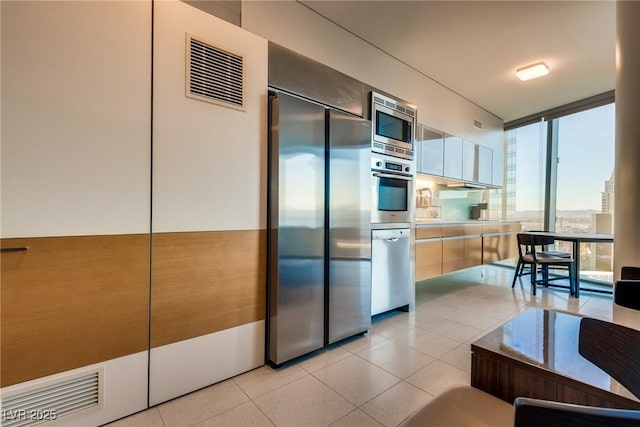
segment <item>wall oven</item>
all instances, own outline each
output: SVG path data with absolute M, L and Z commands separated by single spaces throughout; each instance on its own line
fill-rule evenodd
M 372 146 L 372 152 L 389 155 L 410 160 L 414 160 L 414 134 L 416 115 L 416 109 L 409 105 L 377 93 L 372 91 L 371 96 Z
M 372 224 L 385 223 L 412 223 L 414 218 L 414 208 L 413 204 L 414 190 L 414 175 L 412 162 L 373 155 L 371 166 L 371 213 Z

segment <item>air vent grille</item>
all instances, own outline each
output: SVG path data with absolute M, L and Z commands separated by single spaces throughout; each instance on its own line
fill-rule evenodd
M 474 127 L 479 128 L 477 129 L 482 129 L 482 122 L 478 121 L 479 120 L 474 120 Z
M 187 96 L 196 99 L 244 110 L 244 57 L 213 46 L 187 33 Z
M 101 370 L 97 370 L 54 382 L 26 391 L 2 397 L 2 416 L 0 424 L 4 427 L 19 427 L 32 426 L 46 422 L 60 419 L 101 405 Z

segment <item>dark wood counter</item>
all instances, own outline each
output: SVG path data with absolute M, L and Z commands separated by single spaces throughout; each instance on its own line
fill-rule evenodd
M 580 337 L 582 316 L 567 313 L 530 308 L 513 319 L 472 344 L 472 385 L 510 403 L 517 397 L 529 397 L 585 405 L 620 408 L 640 409 L 640 400 L 613 377 L 584 356 L 585 351 L 579 351 L 579 346 L 607 346 L 606 340 L 598 342 L 585 342 L 585 336 Z M 615 353 L 611 351 L 611 357 L 615 357 Z

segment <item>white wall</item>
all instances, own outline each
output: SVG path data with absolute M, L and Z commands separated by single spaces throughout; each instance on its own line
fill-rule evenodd
M 267 76 L 267 41 L 240 28 L 180 1 L 155 2 L 154 16 L 153 186 L 152 228 L 154 233 L 193 231 L 266 230 Z M 264 364 L 265 327 L 264 320 L 254 322 L 150 349 L 150 401 L 153 405 L 239 374 Z M 189 98 L 185 95 L 186 33 L 219 48 L 243 56 L 245 61 L 245 111 Z M 213 276 L 201 281 L 203 286 L 223 287 L 230 286 Z M 219 252 L 216 257 L 238 259 L 235 252 Z M 228 250 L 244 252 L 244 248 L 233 247 Z M 257 261 L 248 259 L 247 264 L 251 266 Z M 217 309 L 214 300 L 209 310 Z M 193 271 L 195 276 L 203 272 Z M 194 250 L 187 246 L 184 251 Z
M 266 189 L 267 41 L 224 21 L 182 2 L 162 1 L 155 4 L 154 53 L 153 199 L 153 232 L 184 231 L 266 229 Z M 185 33 L 190 33 L 220 48 L 245 56 L 246 66 L 246 112 L 185 97 Z
M 151 5 L 148 1 L 126 2 L 2 2 L 2 171 L 2 238 L 136 233 L 149 231 L 150 143 Z
M 502 120 L 361 40 L 295 1 L 243 1 L 242 27 L 276 43 L 309 57 L 366 83 L 417 105 L 418 109 L 418 121 L 496 150 L 503 152 Z M 483 130 L 476 129 L 473 125 L 474 119 L 483 122 Z

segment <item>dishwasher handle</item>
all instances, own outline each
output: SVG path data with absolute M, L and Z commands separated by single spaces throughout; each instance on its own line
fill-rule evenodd
M 410 229 L 385 229 L 381 230 L 372 230 L 372 240 L 383 240 L 391 242 L 396 242 L 401 239 L 408 239 L 410 236 Z

